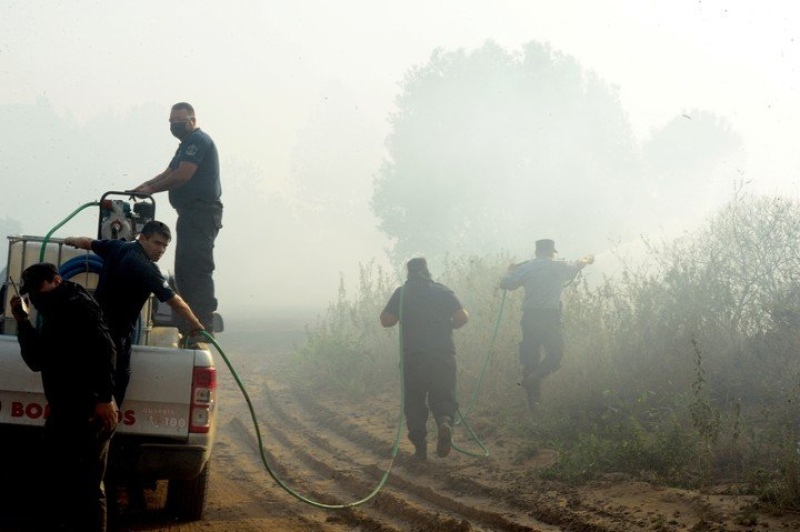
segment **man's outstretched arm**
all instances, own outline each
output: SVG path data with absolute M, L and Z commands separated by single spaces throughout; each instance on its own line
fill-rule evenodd
M 79 249 L 91 250 L 91 245 L 94 239 L 87 237 L 67 237 L 64 241 L 65 244 Z
M 462 308 L 455 312 L 451 317 L 451 322 L 454 329 L 458 329 L 464 325 L 468 322 L 469 318 L 468 312 Z
M 380 316 L 380 322 L 383 327 L 391 327 L 398 323 L 399 319 L 396 315 L 388 312 L 383 312 Z
M 191 331 L 199 331 L 204 330 L 204 327 L 190 308 L 183 298 L 176 294 L 166 302 L 173 310 L 177 314 L 185 319 L 188 323 Z

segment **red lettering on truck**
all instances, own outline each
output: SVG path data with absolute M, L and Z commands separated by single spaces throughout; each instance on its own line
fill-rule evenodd
M 42 404 L 34 402 L 26 404 L 15 400 L 11 405 L 11 417 L 17 417 L 15 418 L 26 417 L 32 419 L 47 418 L 49 414 L 49 404 Z
M 130 426 L 135 424 L 136 420 L 135 411 L 133 410 L 127 410 L 123 412 L 120 412 L 120 423 Z

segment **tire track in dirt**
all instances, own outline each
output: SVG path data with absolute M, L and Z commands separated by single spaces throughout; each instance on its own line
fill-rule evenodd
M 265 454 L 273 470 L 286 485 L 305 498 L 325 504 L 336 505 L 346 502 L 339 496 L 333 495 L 329 492 L 318 490 L 314 485 L 330 484 L 332 480 L 340 484 L 344 475 L 338 474 L 334 468 L 298 448 L 302 444 L 284 436 L 280 430 L 271 430 L 268 423 L 267 434 L 275 438 L 270 441 L 273 450 L 265 450 Z M 327 510 L 336 512 L 335 520 L 359 527 L 366 532 L 393 532 L 401 529 L 386 526 L 355 509 L 348 508 L 340 510 Z M 247 449 L 257 456 L 259 452 L 257 438 L 253 435 L 251 425 L 247 425 L 238 417 L 231 420 L 231 430 L 239 434 L 246 442 Z M 286 493 L 293 505 L 298 505 L 302 508 L 311 508 L 292 496 Z M 280 444 L 281 450 L 275 451 L 275 442 Z M 262 466 L 260 474 L 269 475 Z M 285 463 L 290 463 L 291 467 L 282 466 Z
M 530 515 L 530 506 L 520 509 L 502 504 L 506 494 L 489 492 L 481 486 L 464 481 L 449 474 L 447 466 L 431 462 L 420 464 L 413 461 L 408 453 L 401 452 L 387 484 L 373 501 L 357 508 L 366 513 L 379 508 L 389 516 L 376 516 L 376 520 L 383 522 L 387 519 L 400 519 L 406 524 L 401 530 L 408 530 L 408 523 L 416 529 L 431 530 L 469 530 L 518 531 L 561 530 L 562 518 L 556 526 L 541 521 Z M 263 390 L 267 408 L 258 408 L 275 419 L 264 423 L 271 436 L 285 448 L 289 448 L 308 467 L 323 473 L 324 477 L 334 479 L 337 486 L 344 487 L 355 497 L 362 497 L 373 489 L 383 475 L 391 453 L 391 442 L 352 427 L 342 417 L 307 397 L 299 398 L 297 390 L 291 389 L 292 400 L 285 408 L 275 399 L 270 387 L 281 386 L 268 381 L 269 388 Z M 581 527 L 571 526 L 572 530 L 604 530 L 596 527 Z M 386 462 L 379 466 L 374 463 L 376 459 Z M 253 448 L 257 449 L 255 438 L 251 436 Z M 351 474 L 357 469 L 362 475 Z
M 282 480 L 305 498 L 329 505 L 342 505 L 361 499 L 371 492 L 378 483 L 358 478 L 356 474 L 345 472 L 352 464 L 345 467 L 336 467 L 330 464 L 337 461 L 334 454 L 341 454 L 327 445 L 318 446 L 311 444 L 313 451 L 304 450 L 310 444 L 294 436 L 289 436 L 285 426 L 276 427 L 275 423 L 266 423 L 268 434 L 273 438 L 272 443 L 279 443 L 282 449 L 279 453 L 268 453 L 273 457 L 279 456 L 281 460 L 292 460 L 291 455 L 297 460 L 290 475 L 281 475 Z M 378 493 L 373 500 L 357 507 L 332 510 L 340 520 L 350 524 L 365 532 L 386 532 L 412 530 L 435 530 L 443 532 L 473 530 L 450 518 L 444 518 L 439 514 L 421 509 L 414 504 L 384 491 Z M 231 423 L 243 434 L 250 438 L 250 446 L 253 452 L 258 453 L 258 444 L 249 427 L 237 418 Z M 336 495 L 314 488 L 312 484 L 329 484 L 337 490 Z M 317 475 L 317 482 L 303 481 L 308 471 Z
M 313 512 L 300 511 L 295 505 L 289 504 L 292 500 L 264 479 L 263 471 L 252 461 L 246 441 L 238 436 L 237 430 L 230 430 L 229 423 L 218 430 L 212 462 L 208 496 L 203 521 L 178 523 L 163 508 L 164 494 L 148 496 L 148 508 L 134 515 L 123 517 L 118 525 L 110 529 L 122 532 L 149 531 L 212 532 L 260 532 L 264 530 L 327 532 L 350 530 L 349 528 L 333 527 L 326 524 L 327 515 L 323 512 Z
M 412 460 L 410 454 L 401 451 L 398 457 L 399 466 L 392 471 L 387 485 L 398 491 L 399 498 L 418 499 L 440 511 L 450 512 L 462 521 L 485 527 L 489 530 L 567 530 L 579 532 L 606 532 L 626 527 L 624 516 L 612 516 L 617 525 L 611 527 L 596 523 L 609 517 L 599 519 L 590 508 L 583 508 L 571 501 L 572 509 L 548 500 L 538 501 L 519 497 L 505 489 L 497 489 L 469 476 L 459 475 L 448 462 L 430 461 L 420 464 Z M 274 396 L 283 386 L 273 381 L 268 381 L 264 391 L 270 410 L 274 411 L 283 427 L 291 427 L 293 431 L 305 431 L 308 439 L 318 448 L 330 447 L 329 440 L 333 434 L 358 446 L 363 452 L 380 457 L 390 457 L 391 443 L 351 422 L 346 416 L 329 408 L 307 393 L 292 388 L 291 414 Z M 365 467 L 375 482 L 383 476 L 384 469 L 373 465 Z M 317 436 L 310 426 L 325 428 L 324 437 Z M 469 499 L 471 504 L 462 503 L 459 499 Z M 336 453 L 336 448 L 329 448 L 327 452 Z
M 263 518 L 267 516 L 271 518 L 270 526 L 272 530 L 302 530 L 317 531 L 352 530 L 352 528 L 337 526 L 338 519 L 331 520 L 328 512 L 300 505 L 296 500 L 279 488 L 264 470 L 260 463 L 252 454 L 252 435 L 244 430 L 241 421 L 234 417 L 226 426 L 222 437 L 218 443 L 223 447 L 221 454 L 227 458 L 227 463 L 222 465 L 227 474 L 220 478 L 216 490 L 228 493 L 237 493 L 246 495 L 232 512 L 233 522 L 239 523 L 241 519 L 252 515 L 258 531 L 264 530 Z M 279 463 L 276 468 L 282 476 L 288 473 Z M 277 457 L 268 454 L 271 464 L 276 464 Z M 276 518 L 283 519 L 284 523 L 275 522 Z M 231 503 L 231 496 L 225 498 Z

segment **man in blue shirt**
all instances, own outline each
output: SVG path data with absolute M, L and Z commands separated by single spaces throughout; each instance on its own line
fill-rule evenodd
M 164 253 L 171 239 L 171 232 L 166 225 L 158 221 L 150 221 L 144 225 L 136 241 L 130 242 L 119 240 L 96 240 L 86 237 L 67 237 L 65 244 L 92 251 L 103 259 L 103 265 L 98 285 L 94 294 L 103 311 L 117 349 L 114 395 L 118 406 L 122 404 L 130 377 L 130 362 L 132 337 L 143 306 L 152 292 L 161 302 L 165 302 L 186 321 L 191 332 L 203 330 L 203 326 L 185 301 L 172 290 L 156 264 Z
M 218 306 L 213 278 L 215 266 L 213 254 L 215 240 L 222 225 L 222 211 L 219 160 L 216 146 L 210 136 L 196 126 L 195 112 L 192 106 L 184 101 L 172 106 L 169 120 L 171 133 L 180 140 L 180 144 L 168 167 L 163 172 L 135 188 L 134 192 L 151 195 L 163 191 L 169 191 L 169 201 L 179 214 L 176 227 L 177 238 L 175 264 L 175 275 L 177 288 L 190 306 L 194 310 L 207 332 L 213 332 L 213 315 Z M 186 323 L 180 326 L 183 334 L 190 332 Z
M 451 289 L 432 280 L 425 258 L 413 258 L 407 264 L 408 275 L 406 283 L 394 292 L 380 315 L 381 324 L 385 327 L 391 327 L 401 321 L 403 338 L 403 361 L 405 392 L 405 411 L 409 440 L 415 445 L 415 457 L 420 460 L 427 460 L 427 422 L 430 410 L 438 426 L 437 454 L 441 457 L 447 456 L 451 449 L 451 435 L 453 419 L 458 407 L 456 400 L 456 373 L 455 348 L 452 331 L 466 324 L 470 317 Z
M 543 239 L 536 241 L 535 259 L 516 265 L 511 265 L 508 272 L 500 282 L 500 289 L 513 290 L 524 287 L 523 313 L 521 322 L 522 332 L 522 340 L 519 347 L 523 373 L 522 384 L 527 393 L 528 403 L 531 410 L 535 409 L 540 399 L 541 382 L 546 376 L 559 369 L 564 350 L 564 341 L 562 327 L 562 304 L 561 297 L 564 287 L 586 266 L 593 263 L 594 257 L 588 256 L 575 262 L 569 262 L 554 259 L 556 252 L 554 240 Z M 545 356 L 541 358 L 542 349 Z

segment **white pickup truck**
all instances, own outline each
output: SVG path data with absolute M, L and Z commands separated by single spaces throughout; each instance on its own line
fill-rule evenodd
M 112 441 L 109 469 L 122 478 L 135 478 L 139 485 L 149 485 L 158 480 L 168 480 L 166 509 L 182 520 L 196 520 L 202 517 L 209 476 L 209 463 L 215 434 L 217 405 L 216 371 L 212 355 L 208 349 L 183 349 L 179 347 L 177 329 L 153 324 L 154 314 L 150 302 L 142 311 L 131 361 L 132 376 L 122 409 L 119 427 Z M 9 303 L 14 288 L 8 278 L 18 281 L 23 270 L 40 259 L 59 265 L 63 276 L 92 290 L 96 286 L 99 270 L 90 266 L 98 258 L 90 252 L 73 249 L 63 244 L 63 240 L 23 237 L 9 237 L 8 263 L 2 279 L 0 337 L 0 442 L 4 448 L 16 442 L 24 449 L 28 440 L 34 441 L 48 413 L 39 373 L 32 372 L 23 362 L 16 336 L 16 323 L 11 315 Z M 64 338 L 64 356 L 77 356 L 80 349 L 80 338 Z M 35 308 L 30 318 L 35 321 Z

